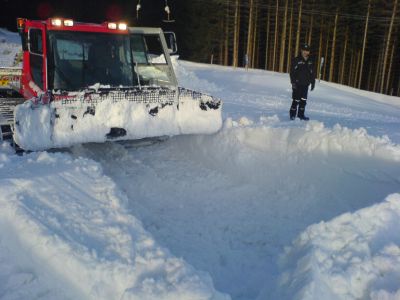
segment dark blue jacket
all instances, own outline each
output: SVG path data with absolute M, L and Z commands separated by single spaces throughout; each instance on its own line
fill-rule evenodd
M 290 75 L 291 83 L 293 84 L 294 83 L 298 85 L 306 86 L 311 85 L 309 84 L 315 85 L 315 72 L 316 74 L 315 68 L 316 70 L 315 65 L 313 60 L 310 56 L 306 61 L 301 54 L 292 60 Z

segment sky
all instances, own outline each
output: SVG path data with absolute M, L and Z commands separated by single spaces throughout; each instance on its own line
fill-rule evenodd
M 141 0 L 141 9 L 139 19 L 136 18 L 136 6 L 139 0 L 123 1 L 115 1 L 99 0 L 93 1 L 71 0 L 48 1 L 38 0 L 0 0 L 1 6 L 1 10 L 0 27 L 16 31 L 16 17 L 22 17 L 36 19 L 45 19 L 56 16 L 71 18 L 78 21 L 100 23 L 107 20 L 112 21 L 118 21 L 123 20 L 127 22 L 132 26 L 137 25 L 141 26 L 168 27 L 164 29 L 173 29 L 170 24 L 166 24 L 161 21 L 166 17 L 164 10 L 165 2 L 162 0 Z M 168 3 L 172 11 L 174 8 L 172 3 Z

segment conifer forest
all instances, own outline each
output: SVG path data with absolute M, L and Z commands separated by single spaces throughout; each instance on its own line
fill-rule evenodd
M 230 66 L 243 66 L 246 53 L 250 68 L 263 69 L 280 72 L 288 72 L 290 68 L 291 58 L 298 54 L 301 44 L 307 42 L 311 47 L 311 52 L 318 66 L 318 78 L 354 87 L 391 95 L 400 95 L 400 5 L 398 0 L 361 0 L 345 1 L 287 0 L 224 0 L 189 1 L 190 5 L 183 0 L 174 2 L 178 10 L 177 27 L 183 56 L 188 59 Z

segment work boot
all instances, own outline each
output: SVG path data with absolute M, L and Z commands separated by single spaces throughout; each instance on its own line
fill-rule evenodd
M 298 113 L 297 115 L 300 120 L 308 121 L 310 119 L 304 115 L 305 112 L 306 100 L 300 100 Z
M 295 109 L 295 110 L 291 108 L 290 111 L 290 120 L 295 120 L 296 116 L 297 109 Z
M 302 115 L 304 116 L 298 116 L 300 120 L 307 121 L 309 121 L 309 117 Z
M 295 120 L 297 112 L 297 108 L 299 101 L 293 100 L 290 110 L 289 115 L 290 113 L 290 120 Z

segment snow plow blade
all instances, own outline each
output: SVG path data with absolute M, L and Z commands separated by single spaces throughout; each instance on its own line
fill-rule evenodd
M 35 151 L 53 148 L 61 148 L 83 143 L 141 139 L 150 137 L 169 136 L 185 134 L 211 134 L 217 132 L 222 126 L 221 108 L 223 104 L 220 100 L 208 95 L 182 88 L 174 89 L 159 87 L 145 87 L 147 88 L 123 89 L 114 90 L 108 89 L 88 90 L 76 93 L 55 93 L 42 98 L 36 103 L 29 101 L 16 107 L 14 114 L 14 140 L 22 149 Z

